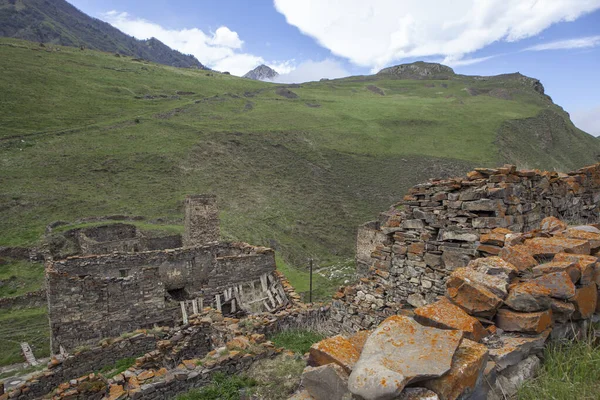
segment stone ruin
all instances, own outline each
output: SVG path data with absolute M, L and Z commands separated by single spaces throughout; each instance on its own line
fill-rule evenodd
M 300 389 L 289 400 L 398 399 L 406 400 L 505 399 L 514 395 L 520 383 L 534 376 L 541 363 L 540 355 L 548 341 L 583 337 L 590 329 L 590 322 L 600 320 L 599 292 L 600 278 L 600 226 L 598 222 L 600 164 L 568 174 L 517 170 L 513 167 L 476 170 L 464 178 L 432 182 L 414 187 L 403 202 L 359 230 L 357 256 L 361 277 L 356 284 L 339 289 L 330 305 L 303 304 L 283 276 L 267 267 L 288 302 L 272 312 L 248 313 L 238 318 L 222 316 L 232 309 L 217 311 L 218 301 L 203 309 L 197 302 L 186 322 L 180 315 L 174 326 L 141 329 L 109 339 L 85 338 L 90 347 L 54 357 L 47 368 L 8 393 L 0 396 L 0 400 L 47 397 L 55 399 L 168 399 L 181 392 L 208 384 L 215 372 L 242 373 L 256 360 L 282 355 L 264 336 L 283 330 L 311 326 L 330 332 L 330 337 L 311 346 Z M 216 284 L 200 286 L 205 294 L 217 292 L 225 299 L 226 276 L 219 277 L 219 260 L 244 247 L 247 256 L 271 257 L 272 251 L 267 249 L 216 243 L 171 250 L 81 257 L 53 262 L 57 269 L 48 274 L 84 282 L 89 279 L 92 288 L 119 281 L 125 291 L 129 278 L 137 288 L 128 292 L 135 300 L 123 299 L 129 307 L 139 307 L 144 317 L 128 316 L 141 325 L 146 315 L 159 318 L 161 313 L 152 311 L 161 300 L 138 277 L 146 273 L 154 276 L 165 304 L 169 304 L 167 287 L 176 288 L 176 282 L 186 282 L 186 293 L 194 297 L 196 280 L 206 276 L 187 261 L 195 259 L 197 265 L 211 265 Z M 133 366 L 110 379 L 92 372 L 131 355 L 137 357 Z M 108 284 L 103 299 L 91 301 L 91 305 L 111 306 L 111 297 L 120 295 Z M 86 307 L 82 307 L 64 322 L 84 330 L 81 320 Z M 113 265 L 113 276 L 99 276 L 105 265 Z M 79 292 L 70 304 L 84 297 L 85 287 L 75 285 Z M 119 260 L 135 261 L 128 271 Z M 108 318 L 106 309 L 96 309 L 95 314 Z M 125 326 L 125 320 L 116 320 L 114 325 Z M 72 273 L 57 272 L 71 267 Z M 90 276 L 78 276 L 87 269 Z
M 273 250 L 241 243 L 218 243 L 219 235 L 218 213 L 215 196 L 196 195 L 186 197 L 185 234 L 179 248 L 142 251 L 131 225 L 119 224 L 115 227 L 94 229 L 94 235 L 77 232 L 84 255 L 46 261 L 46 285 L 51 335 L 51 349 L 53 353 L 68 352 L 106 337 L 112 337 L 141 328 L 150 328 L 154 326 L 172 326 L 186 321 L 189 315 L 196 314 L 206 306 L 211 306 L 228 316 L 240 312 L 273 311 L 287 304 L 288 299 L 275 272 L 276 266 Z M 89 251 L 104 251 L 100 255 L 89 255 Z

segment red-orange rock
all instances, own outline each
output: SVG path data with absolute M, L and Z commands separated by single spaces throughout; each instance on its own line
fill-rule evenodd
M 536 237 L 525 241 L 524 246 L 531 256 L 553 256 L 558 253 L 564 252 L 569 253 L 590 255 L 590 243 L 584 240 L 563 238 L 561 237 L 549 237 L 551 238 Z
M 489 354 L 486 346 L 464 338 L 460 345 L 454 354 L 450 371 L 438 378 L 428 380 L 420 384 L 436 393 L 440 399 L 447 400 L 454 400 L 460 398 L 467 398 L 476 388 L 480 377 L 487 363 Z
M 362 330 L 349 337 L 348 340 L 357 351 L 359 354 L 361 353 L 365 343 L 372 331 Z
M 499 309 L 496 315 L 496 325 L 505 331 L 510 331 L 539 334 L 548 328 L 552 325 L 552 314 L 551 310 L 529 313 L 521 313 L 506 309 Z
M 422 242 L 414 242 L 416 243 L 411 243 L 408 247 L 408 252 L 412 254 L 423 254 L 425 249 L 425 244 Z
M 423 325 L 443 329 L 455 329 L 465 332 L 465 337 L 474 341 L 479 342 L 483 337 L 487 335 L 486 331 L 479 321 L 475 318 L 466 313 L 463 309 L 453 304 L 447 298 L 444 298 L 432 304 L 415 309 L 415 320 Z
M 584 287 L 576 289 L 576 295 L 570 300 L 575 306 L 576 309 L 573 315 L 573 319 L 589 319 L 594 313 L 596 309 L 598 298 L 597 287 L 595 283 L 592 283 Z
M 568 261 L 552 261 L 554 262 L 545 263 L 540 265 L 533 268 L 534 273 L 539 274 L 544 274 L 556 272 L 566 272 L 569 276 L 574 284 L 579 281 L 581 274 L 576 262 Z
M 154 377 L 154 371 L 152 370 L 145 370 L 138 374 L 137 377 L 138 381 L 142 382 L 150 379 Z
M 531 280 L 531 281 L 540 285 L 550 290 L 550 296 L 559 299 L 569 299 L 575 295 L 575 287 L 569 275 L 565 272 L 557 272 L 546 274 Z
M 598 261 L 597 257 L 585 255 L 564 253 L 559 253 L 554 256 L 553 261 L 568 261 L 575 262 L 580 271 L 580 283 L 583 285 L 587 285 L 594 281 L 594 276 L 596 265 Z
M 552 299 L 551 305 L 553 321 L 561 323 L 565 323 L 571 320 L 572 316 L 575 311 L 575 307 L 572 303 L 562 300 L 556 299 Z
M 542 231 L 551 232 L 561 231 L 567 229 L 567 225 L 558 219 L 558 218 L 551 216 L 552 217 L 547 217 L 542 220 L 541 222 L 541 226 L 540 227 Z
M 590 232 L 582 230 L 572 228 L 562 233 L 562 236 L 573 239 L 585 240 L 589 242 L 592 249 L 596 249 L 600 247 L 600 234 L 595 232 Z
M 119 385 L 113 385 L 115 384 L 111 385 L 109 391 L 108 400 L 117 400 L 125 398 L 127 396 L 127 392 L 123 389 L 123 386 Z
M 522 271 L 535 266 L 538 264 L 536 260 L 529 253 L 523 245 L 514 245 L 516 246 L 506 247 L 500 251 L 499 256 L 504 260 L 513 265 L 520 271 Z
M 341 366 L 347 373 L 351 373 L 352 369 L 359 358 L 360 354 L 350 341 L 340 335 L 337 335 L 323 340 L 310 347 L 308 363 L 311 366 L 319 366 L 331 363 L 335 363 Z
M 550 290 L 534 282 L 523 282 L 510 287 L 509 294 L 505 301 L 506 305 L 515 310 L 525 312 L 532 312 L 546 310 L 551 307 Z
M 495 256 L 490 256 L 492 257 L 478 258 L 473 260 L 469 262 L 468 267 L 489 275 L 498 275 L 503 273 L 512 278 L 519 274 L 519 270 L 513 265 L 499 257 Z
M 483 286 L 471 281 L 466 281 L 459 279 L 449 279 L 447 283 L 447 288 L 446 295 L 452 302 L 465 310 L 470 314 L 485 317 L 490 317 L 494 315 L 497 309 L 502 303 L 502 299 Z
M 504 246 L 505 240 L 506 235 L 512 233 L 510 230 L 503 228 L 497 228 L 486 234 L 482 234 L 480 237 L 480 243 L 485 244 L 496 246 L 500 246 L 500 247 Z
M 498 255 L 502 249 L 501 247 L 492 245 L 484 244 L 482 244 L 477 247 L 477 251 L 479 251 L 488 254 L 494 255 Z

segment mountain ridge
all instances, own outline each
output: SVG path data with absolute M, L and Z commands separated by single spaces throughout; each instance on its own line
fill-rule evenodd
M 27 40 L 42 43 L 85 48 L 135 57 L 175 67 L 187 68 L 208 69 L 193 56 L 184 54 L 170 48 L 156 38 L 152 38 L 145 40 L 139 40 L 126 34 L 109 24 L 86 14 L 64 0 L 0 0 L 0 36 Z

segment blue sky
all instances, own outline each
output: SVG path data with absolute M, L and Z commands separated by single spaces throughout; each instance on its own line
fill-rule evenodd
M 261 63 L 266 63 L 282 73 L 281 81 L 294 82 L 372 73 L 385 66 L 420 60 L 441 62 L 453 67 L 457 73 L 473 75 L 492 75 L 517 71 L 541 80 L 550 96 L 571 114 L 575 124 L 590 133 L 600 136 L 600 0 L 489 0 L 485 2 L 474 0 L 392 0 L 235 0 L 208 1 L 187 0 L 70 0 L 74 5 L 87 14 L 107 21 L 125 32 L 141 39 L 154 36 L 173 48 L 192 54 L 209 67 L 241 75 Z

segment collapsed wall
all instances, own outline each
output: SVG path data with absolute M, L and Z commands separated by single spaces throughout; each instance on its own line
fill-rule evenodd
M 46 274 L 52 350 L 55 354 L 62 347 L 67 351 L 101 338 L 117 336 L 123 332 L 160 325 L 171 326 L 184 319 L 181 301 L 195 301 L 196 309 L 208 304 L 233 312 L 263 293 L 264 282 L 273 284 L 278 282 L 271 276 L 276 268 L 273 250 L 244 244 L 216 243 L 199 247 L 135 253 L 118 253 L 107 255 L 68 258 L 64 260 L 49 261 L 46 266 Z M 270 308 L 276 308 L 287 300 L 282 294 L 275 304 L 270 303 Z M 254 297 L 245 302 L 241 297 L 245 293 Z
M 497 169 L 479 168 L 463 177 L 443 180 L 434 180 L 412 187 L 402 201 L 380 215 L 379 220 L 368 223 L 359 228 L 357 236 L 357 270 L 360 275 L 370 281 L 366 293 L 375 295 L 385 303 L 398 304 L 409 302 L 416 306 L 444 294 L 447 277 L 454 269 L 465 266 L 474 258 L 499 254 L 501 244 L 490 234 L 494 228 L 507 228 L 514 232 L 522 232 L 537 228 L 544 217 L 555 216 L 567 222 L 590 223 L 599 221 L 600 185 L 600 163 L 571 173 L 543 172 L 536 170 L 519 170 L 509 165 Z

